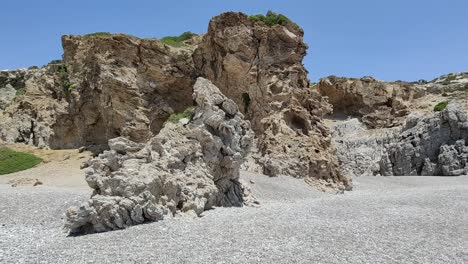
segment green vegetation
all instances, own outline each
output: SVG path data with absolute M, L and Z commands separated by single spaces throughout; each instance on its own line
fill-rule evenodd
M 243 93 L 242 96 L 242 98 L 244 106 L 244 112 L 247 113 L 251 102 L 251 99 L 248 93 Z
M 444 101 L 439 103 L 434 107 L 434 111 L 437 112 L 443 111 L 447 106 L 448 105 L 448 101 Z
M 41 163 L 43 160 L 31 154 L 19 152 L 17 152 L 5 147 L 0 147 L 0 175 L 12 173 L 24 170 L 29 169 Z
M 87 37 L 105 37 L 112 36 L 113 34 L 109 32 L 97 32 L 88 34 L 84 35 Z
M 291 22 L 290 19 L 285 16 L 281 14 L 278 14 L 270 10 L 271 11 L 268 11 L 266 15 L 259 14 L 255 15 L 249 16 L 249 19 L 255 21 L 261 21 L 267 25 L 270 26 L 278 25 L 282 25 L 284 26 L 289 23 Z
M 193 116 L 195 111 L 195 107 L 190 107 L 180 113 L 175 113 L 171 115 L 170 116 L 166 122 L 170 122 L 175 124 L 179 123 L 180 120 L 184 118 L 191 120 Z
M 179 47 L 183 46 L 183 41 L 185 41 L 193 37 L 193 36 L 197 36 L 197 34 L 190 32 L 185 32 L 178 36 L 167 36 L 160 39 L 164 44 L 175 47 Z
M 25 93 L 25 89 L 23 88 L 19 88 L 21 89 L 17 89 L 16 92 L 16 97 L 19 97 L 24 95 Z
M 48 65 L 53 65 L 62 64 L 62 61 L 60 60 L 53 60 L 49 62 Z
M 71 82 L 70 82 L 68 74 L 68 70 L 66 66 L 67 65 L 60 65 L 58 68 L 58 74 L 60 78 L 62 85 L 63 91 L 67 94 L 69 94 L 75 87 L 75 85 Z

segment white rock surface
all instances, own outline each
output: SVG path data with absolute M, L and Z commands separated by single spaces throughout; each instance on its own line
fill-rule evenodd
M 94 189 L 94 193 L 89 201 L 78 208 L 70 208 L 67 212 L 67 228 L 73 233 L 91 233 L 125 228 L 129 226 L 151 221 L 156 221 L 182 213 L 197 215 L 216 206 L 240 206 L 254 202 L 253 198 L 247 196 L 246 190 L 239 181 L 239 168 L 252 143 L 253 137 L 249 122 L 244 120 L 235 103 L 223 95 L 215 86 L 205 79 L 199 78 L 194 87 L 194 99 L 197 106 L 189 124 L 185 125 L 180 123 L 175 124 L 168 122 L 158 135 L 153 138 L 146 144 L 138 144 L 122 138 L 109 140 L 110 149 L 89 162 L 90 167 L 86 170 L 86 179 L 90 187 Z

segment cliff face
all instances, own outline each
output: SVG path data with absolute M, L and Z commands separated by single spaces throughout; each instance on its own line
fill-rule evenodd
M 288 175 L 304 178 L 311 182 L 323 182 L 330 186 L 346 188 L 351 184 L 340 172 L 328 129 L 323 125 L 321 117 L 331 111 L 331 105 L 316 92 L 310 89 L 306 71 L 302 63 L 307 47 L 303 40 L 303 30 L 290 20 L 278 25 L 270 26 L 260 21 L 255 21 L 242 13 L 226 13 L 211 19 L 207 35 L 200 37 L 195 37 L 178 47 L 171 47 L 156 39 L 142 39 L 120 34 L 94 34 L 83 36 L 63 36 L 62 41 L 64 51 L 63 60 L 23 76 L 25 94 L 11 102 L 2 115 L 0 129 L 0 137 L 7 142 L 22 142 L 42 147 L 59 148 L 73 148 L 91 145 L 106 145 L 109 139 L 122 136 L 136 142 L 146 142 L 160 131 L 161 127 L 171 114 L 180 112 L 193 105 L 192 92 L 195 79 L 200 76 L 212 81 L 226 96 L 234 101 L 240 110 L 251 123 L 258 139 L 258 162 L 267 175 Z
M 64 121 L 56 124 L 53 128 L 62 137 L 57 137 L 52 147 L 67 146 L 74 146 L 93 143 L 107 143 L 108 139 L 119 136 L 123 136 L 137 142 L 144 142 L 160 130 L 164 122 L 170 114 L 182 111 L 192 104 L 191 94 L 195 76 L 193 65 L 190 58 L 190 50 L 172 49 L 157 40 L 139 39 L 124 35 L 82 37 L 78 36 L 64 36 L 62 40 L 64 49 L 64 64 L 66 65 L 71 83 L 77 87 L 72 92 L 68 116 L 63 117 Z
M 18 126 L 2 125 L 0 130 L 3 140 L 10 142 L 24 142 L 42 147 L 61 148 L 72 148 L 94 144 L 107 144 L 108 139 L 120 136 L 124 136 L 137 142 L 144 142 L 159 131 L 165 121 L 172 113 L 182 111 L 192 105 L 192 87 L 196 78 L 191 56 L 191 46 L 175 49 L 163 44 L 160 40 L 140 39 L 125 35 L 107 35 L 103 36 L 63 36 L 62 41 L 64 52 L 63 61 L 55 62 L 40 70 L 26 70 L 27 74 L 19 75 L 17 83 L 24 84 L 21 88 L 25 94 L 17 98 L 3 114 L 9 118 L 8 124 L 20 121 Z M 34 131 L 39 127 L 44 127 L 43 131 Z M 31 136 L 32 140 L 22 139 Z M 2 118 L 3 123 L 8 118 Z M 29 136 L 25 131 L 31 131 Z
M 379 81 L 371 77 L 364 77 L 359 79 L 331 76 L 326 78 L 321 79 L 317 86 L 317 90 L 323 95 L 328 97 L 330 102 L 333 106 L 334 112 L 360 117 L 361 121 L 371 128 L 393 127 L 399 125 L 403 122 L 404 118 L 409 112 L 409 106 L 412 100 L 422 97 L 424 94 L 424 89 L 409 83 L 401 82 L 387 82 Z
M 282 174 L 314 180 L 326 180 L 329 184 L 344 187 L 351 185 L 339 171 L 328 129 L 322 124 L 321 116 L 331 110 L 330 105 L 310 89 L 306 71 L 302 63 L 307 47 L 303 40 L 303 30 L 291 22 L 282 25 L 268 26 L 262 22 L 254 21 L 242 13 L 226 13 L 211 19 L 208 32 L 194 54 L 195 66 L 201 75 L 213 81 L 223 93 L 234 100 L 252 122 L 252 126 L 257 135 L 260 154 L 259 160 L 265 174 L 272 175 Z

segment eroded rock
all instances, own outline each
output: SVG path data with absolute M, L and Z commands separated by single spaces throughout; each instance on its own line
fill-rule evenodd
M 344 172 L 354 176 L 368 175 L 401 176 L 415 175 L 428 176 L 451 176 L 468 175 L 467 154 L 468 148 L 466 144 L 468 140 L 468 111 L 456 104 L 450 104 L 447 109 L 439 113 L 415 113 L 408 116 L 404 125 L 393 129 L 368 130 L 356 119 L 345 122 L 332 128 L 335 132 L 334 137 L 338 150 L 337 154 Z
M 70 208 L 67 212 L 67 227 L 73 233 L 88 233 L 120 229 L 150 221 L 157 221 L 177 214 L 186 213 L 199 215 L 204 211 L 217 206 L 242 206 L 255 200 L 248 196 L 247 190 L 239 181 L 239 168 L 252 143 L 253 137 L 249 122 L 244 120 L 233 101 L 225 97 L 215 86 L 205 79 L 199 78 L 194 87 L 193 97 L 196 104 L 196 109 L 188 124 L 166 122 L 158 135 L 154 137 L 146 144 L 138 144 L 122 138 L 112 139 L 109 145 L 110 149 L 89 162 L 90 167 L 86 171 L 86 180 L 94 192 L 90 200 L 78 208 Z
M 376 128 L 393 127 L 401 125 L 406 117 L 410 112 L 409 106 L 413 100 L 422 97 L 425 93 L 425 89 L 419 86 L 404 82 L 387 82 L 379 81 L 371 77 L 364 77 L 359 79 L 351 78 L 342 78 L 334 76 L 321 79 L 317 86 L 317 90 L 323 95 L 329 97 L 329 102 L 333 105 L 334 113 L 343 113 L 347 115 L 359 117 L 364 124 L 371 128 Z
M 349 188 L 351 182 L 341 174 L 328 130 L 322 123 L 321 117 L 331 111 L 331 106 L 317 93 L 309 88 L 310 83 L 302 61 L 308 46 L 303 42 L 303 30 L 292 22 L 282 25 L 268 26 L 262 22 L 251 20 L 246 14 L 229 12 L 213 18 L 210 22 L 208 31 L 193 56 L 196 68 L 202 76 L 214 82 L 227 97 L 233 99 L 241 110 L 252 123 L 252 127 L 258 138 L 259 162 L 265 174 L 273 176 L 281 174 L 304 178 L 310 181 L 326 181 L 339 188 Z

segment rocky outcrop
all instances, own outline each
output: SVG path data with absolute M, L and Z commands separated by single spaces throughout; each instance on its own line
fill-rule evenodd
M 61 148 L 75 148 L 92 144 L 107 144 L 107 140 L 121 135 L 138 142 L 144 142 L 159 131 L 170 114 L 183 110 L 192 104 L 192 88 L 195 81 L 195 72 L 191 56 L 194 46 L 189 45 L 178 48 L 173 48 L 155 39 L 141 39 L 126 35 L 97 35 L 81 36 L 62 36 L 62 43 L 64 50 L 63 61 L 55 61 L 46 67 L 24 75 L 17 85 L 12 85 L 15 89 L 22 88 L 25 94 L 15 102 L 5 114 L 9 119 L 0 128 L 0 136 L 7 142 L 23 142 L 42 147 Z M 49 131 L 43 134 L 32 132 L 38 140 L 24 140 L 24 126 L 34 131 L 36 127 L 43 127 Z M 16 128 L 9 125 L 15 123 L 21 124 Z
M 384 156 L 383 162 L 388 169 L 382 174 L 387 175 L 436 175 L 451 176 L 455 175 L 468 174 L 468 167 L 466 167 L 466 151 L 465 142 L 468 142 L 468 112 L 456 105 L 451 105 L 444 111 L 431 116 L 415 117 L 409 119 L 402 131 L 397 142 L 390 144 L 387 148 L 388 156 Z
M 451 104 L 444 112 L 427 114 L 417 113 L 409 115 L 404 126 L 400 128 L 376 130 L 368 130 L 356 119 L 345 122 L 332 128 L 334 132 L 334 138 L 337 145 L 339 160 L 344 172 L 352 176 L 371 175 L 396 176 L 418 175 L 429 176 L 449 176 L 468 175 L 468 145 L 468 111 L 456 104 Z
M 382 171 L 381 162 L 383 156 L 387 154 L 386 146 L 391 143 L 396 141 L 400 128 L 395 128 L 368 130 L 367 127 L 356 118 L 354 118 L 335 125 L 331 126 L 332 135 L 337 149 L 337 155 L 343 174 L 353 177 L 366 176 L 381 176 Z
M 425 93 L 425 89 L 419 86 L 416 86 L 410 83 L 400 82 L 387 82 L 379 81 L 371 77 L 364 77 L 360 79 L 348 78 L 342 78 L 334 76 L 321 79 L 317 86 L 317 90 L 323 95 L 328 97 L 329 101 L 333 106 L 334 112 L 359 117 L 364 124 L 371 128 L 393 127 L 401 125 L 406 117 L 409 113 L 409 106 L 413 100 L 422 97 Z
M 468 72 L 464 72 L 460 73 L 452 73 L 441 76 L 429 82 L 421 83 L 427 90 L 430 93 L 442 94 L 443 93 L 450 93 L 463 91 L 468 92 Z
M 62 88 L 62 81 L 59 76 L 60 66 L 56 64 L 51 64 L 39 69 L 33 69 L 2 72 L 2 75 L 9 75 L 2 82 L 15 89 L 15 94 L 14 101 L 11 101 L 0 115 L 0 139 L 9 143 L 23 143 L 40 147 L 49 147 L 50 139 L 54 133 L 51 128 L 57 121 L 57 116 L 67 112 L 67 104 L 65 91 Z
M 352 184 L 340 173 L 328 129 L 322 124 L 321 116 L 331 111 L 330 105 L 318 94 L 310 89 L 306 71 L 302 63 L 307 47 L 303 40 L 303 30 L 292 22 L 282 25 L 268 26 L 260 21 L 254 21 L 244 14 L 229 12 L 213 18 L 210 23 L 208 31 L 193 56 L 196 68 L 200 74 L 214 82 L 226 96 L 234 100 L 252 124 L 258 138 L 258 147 L 261 157 L 259 161 L 265 174 L 274 176 L 281 174 L 304 178 L 310 181 L 325 181 L 336 187 L 347 188 Z
M 158 135 L 154 137 L 146 144 L 140 144 L 121 137 L 109 140 L 110 149 L 89 162 L 89 167 L 86 172 L 86 180 L 94 192 L 90 200 L 79 208 L 70 208 L 67 213 L 67 227 L 74 233 L 100 232 L 122 228 L 150 221 L 156 221 L 181 213 L 188 213 L 199 215 L 205 210 L 218 206 L 240 206 L 253 201 L 246 198 L 246 190 L 239 181 L 239 168 L 252 143 L 253 137 L 249 122 L 243 120 L 243 116 L 234 102 L 226 97 L 208 80 L 200 78 L 195 85 L 193 97 L 197 105 L 193 115 L 175 124 L 167 122 Z
M 193 104 L 192 89 L 196 77 L 201 76 L 213 81 L 228 98 L 232 99 L 240 110 L 250 121 L 258 139 L 258 152 L 251 156 L 256 158 L 250 167 L 257 170 L 259 164 L 265 174 L 274 176 L 281 174 L 304 178 L 342 189 L 351 187 L 351 183 L 340 173 L 329 131 L 322 123 L 322 116 L 332 111 L 331 105 L 315 91 L 309 88 L 310 84 L 302 60 L 306 53 L 307 46 L 304 42 L 302 29 L 289 20 L 282 20 L 281 25 L 271 26 L 240 13 L 231 12 L 212 18 L 206 36 L 192 38 L 179 47 L 171 47 L 156 39 L 140 39 L 129 35 L 100 33 L 81 36 L 62 36 L 62 43 L 64 50 L 63 60 L 54 62 L 24 79 L 24 95 L 17 99 L 4 111 L 0 127 L 0 138 L 11 143 L 22 142 L 41 147 L 57 149 L 90 146 L 94 149 L 105 149 L 110 138 L 123 137 L 139 143 L 144 143 L 158 133 L 170 115 L 182 111 Z

